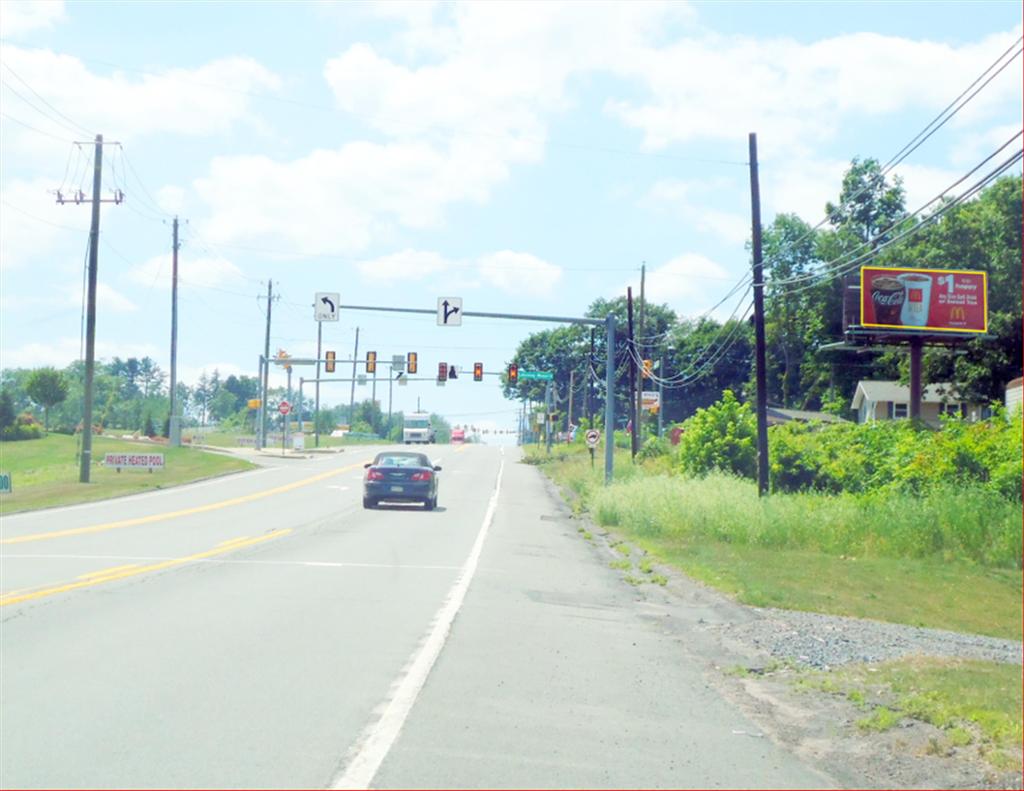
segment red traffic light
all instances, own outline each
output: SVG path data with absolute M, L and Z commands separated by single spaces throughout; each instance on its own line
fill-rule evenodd
M 438 381 L 446 381 L 448 378 L 448 364 L 444 362 L 439 362 L 438 365 L 438 376 L 437 374 Z
M 509 364 L 508 369 L 507 376 L 509 385 L 516 385 L 518 381 L 518 364 Z
M 480 362 L 475 362 L 473 368 L 473 379 L 478 382 L 483 380 L 483 364 Z

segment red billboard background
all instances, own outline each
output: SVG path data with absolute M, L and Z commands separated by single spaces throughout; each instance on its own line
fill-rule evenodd
M 861 269 L 860 316 L 862 326 L 896 329 L 917 329 L 944 332 L 982 333 L 987 331 L 987 275 L 982 271 L 864 267 Z

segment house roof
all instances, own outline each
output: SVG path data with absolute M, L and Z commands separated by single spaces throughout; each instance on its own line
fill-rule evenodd
M 910 398 L 910 389 L 908 385 L 902 385 L 896 381 L 875 381 L 861 380 L 858 384 L 851 406 L 855 410 L 859 409 L 862 401 L 908 403 Z M 955 386 L 950 383 L 936 383 L 923 388 L 922 403 L 956 403 L 963 399 L 957 394 Z
M 833 423 L 842 422 L 849 422 L 842 418 L 832 414 L 823 412 L 789 409 L 768 406 L 767 411 L 769 418 L 774 417 L 782 422 L 793 420 L 806 422 L 817 421 Z

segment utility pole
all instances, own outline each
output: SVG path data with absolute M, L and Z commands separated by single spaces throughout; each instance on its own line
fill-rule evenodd
M 637 336 L 640 340 L 634 347 L 635 355 L 644 360 L 643 352 L 644 324 L 645 300 L 645 262 L 641 268 L 641 286 Z M 641 431 L 642 427 L 641 421 L 642 417 L 642 393 L 644 386 L 644 379 L 642 375 L 637 377 L 636 385 L 634 419 L 634 432 L 637 438 L 636 445 L 638 446 L 642 435 Z
M 658 391 L 659 395 L 658 404 L 657 436 L 661 439 L 663 432 L 664 393 L 665 363 L 664 353 L 662 355 L 659 362 L 658 377 Z
M 96 134 L 95 141 L 93 191 L 91 198 L 91 221 L 87 283 L 87 296 L 85 365 L 82 448 L 80 460 L 80 483 L 90 483 L 92 448 L 92 430 L 93 392 L 95 364 L 96 301 L 98 268 L 98 253 L 100 214 L 100 204 L 106 202 L 121 203 L 125 197 L 122 192 L 116 191 L 112 199 L 101 199 L 102 179 L 102 158 L 104 141 L 102 134 Z M 77 205 L 84 202 L 84 196 L 79 192 L 70 200 L 57 191 L 57 204 L 73 203 Z
M 551 424 L 550 417 L 552 409 L 552 381 L 550 380 L 546 383 L 544 401 L 544 412 L 545 442 L 548 454 L 551 450 L 551 433 L 550 428 Z
M 179 222 L 176 215 L 173 220 L 172 269 L 171 339 L 170 356 L 170 388 L 169 401 L 168 436 L 169 445 L 173 447 L 180 447 L 180 422 L 176 410 L 176 393 L 177 377 L 176 373 L 177 343 L 177 312 L 178 280 Z
M 272 289 L 272 281 L 268 280 L 267 305 L 264 358 L 262 376 L 262 386 L 260 416 L 260 434 L 258 444 L 260 448 L 266 447 L 267 425 L 267 406 L 270 354 L 270 345 L 271 323 L 273 296 Z
M 634 460 L 638 451 L 637 430 L 635 415 L 636 410 L 632 404 L 636 387 L 637 376 L 636 367 L 636 348 L 634 334 L 632 288 L 627 287 L 627 303 L 628 335 L 627 346 L 629 353 L 630 370 L 629 393 L 627 414 L 631 414 L 630 423 L 632 427 L 631 438 L 631 456 Z M 613 399 L 613 394 L 609 392 L 608 397 Z
M 355 392 L 357 364 L 359 340 L 359 327 L 356 327 L 355 336 L 355 342 L 352 365 L 352 378 L 350 398 L 350 406 L 348 419 L 350 426 L 354 423 L 354 396 Z
M 757 453 L 758 491 L 760 496 L 767 496 L 769 487 L 768 474 L 768 456 L 765 330 L 763 291 L 764 287 L 762 265 L 762 231 L 761 226 L 756 133 L 749 133 L 749 146 L 752 220 L 753 276 L 755 330 Z

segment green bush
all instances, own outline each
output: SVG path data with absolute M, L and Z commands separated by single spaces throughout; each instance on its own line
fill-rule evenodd
M 847 492 L 896 491 L 922 494 L 949 486 L 978 486 L 1017 502 L 1021 500 L 1022 461 L 1022 426 L 1019 412 L 1011 421 L 1000 414 L 988 421 L 970 423 L 957 419 L 946 420 L 940 430 L 921 429 L 906 421 L 883 421 L 864 424 L 805 424 L 791 423 L 771 428 L 769 434 L 771 484 L 774 490 L 791 492 L 809 490 L 834 493 Z
M 756 472 L 756 422 L 750 405 L 739 402 L 731 390 L 724 390 L 722 399 L 706 409 L 699 409 L 685 424 L 678 448 L 679 465 L 683 471 L 691 475 L 702 476 L 714 471 L 720 471 L 754 479 Z

